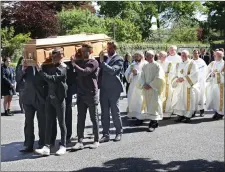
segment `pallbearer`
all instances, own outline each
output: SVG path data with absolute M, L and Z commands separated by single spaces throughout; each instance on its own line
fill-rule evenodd
M 209 109 L 213 109 L 215 112 L 213 119 L 218 120 L 223 118 L 224 114 L 224 62 L 223 58 L 224 54 L 222 51 L 216 51 L 215 56 L 215 61 L 211 62 L 208 67 L 207 83 L 206 90 L 206 108 Z
M 130 84 L 128 92 L 128 117 L 131 118 L 138 118 L 140 114 L 145 112 L 142 105 L 143 105 L 143 99 L 142 90 L 138 88 L 137 89 L 138 81 L 141 77 L 142 67 L 147 64 L 149 63 L 144 59 L 144 54 L 141 52 L 136 52 L 134 55 L 134 61 L 128 68 L 125 73 L 125 76 L 128 83 Z M 140 122 L 142 122 L 141 120 Z
M 182 61 L 177 67 L 176 72 L 177 70 L 176 75 L 172 81 L 172 86 L 174 89 L 172 101 L 172 107 L 174 110 L 174 114 L 178 115 L 178 119 L 175 121 L 179 122 L 183 121 L 187 123 L 190 122 L 190 117 L 191 119 L 192 115 L 196 109 L 197 102 L 196 97 L 196 83 L 198 83 L 198 67 L 196 63 L 193 60 L 189 59 L 189 53 L 187 50 L 183 50 L 181 54 Z
M 142 70 L 141 76 L 138 87 L 142 89 L 143 91 L 144 102 L 143 106 L 147 112 L 144 114 L 139 116 L 139 120 L 149 119 L 151 120 L 149 124 L 149 131 L 151 132 L 155 130 L 158 126 L 158 120 L 162 120 L 163 116 L 162 106 L 163 100 L 162 95 L 165 84 L 165 76 L 164 72 L 162 68 L 154 59 L 155 53 L 151 50 L 146 52 L 146 59 L 149 63 L 145 65 Z
M 171 83 L 172 78 L 173 80 L 174 74 L 174 65 L 166 58 L 167 54 L 165 51 L 161 51 L 159 54 L 159 58 L 158 62 L 161 66 L 163 69 L 165 73 L 165 77 L 166 85 L 164 91 L 163 111 L 163 117 L 170 117 L 172 115 L 173 111 L 171 106 L 173 91 Z
M 198 110 L 200 111 L 200 116 L 204 117 L 204 111 L 206 98 L 205 95 L 206 79 L 207 70 L 207 66 L 204 60 L 200 58 L 199 57 L 199 52 L 198 50 L 194 50 L 193 53 L 193 59 L 196 64 L 197 64 L 199 71 L 198 83 L 199 89 L 197 93 L 198 94 L 197 109 Z M 195 112 L 194 115 L 192 116 L 195 116 Z

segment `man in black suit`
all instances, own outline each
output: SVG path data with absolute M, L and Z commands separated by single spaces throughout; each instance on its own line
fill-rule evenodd
M 200 50 L 200 54 L 199 57 L 203 59 L 208 66 L 211 61 L 210 56 L 205 54 L 205 49 L 201 48 Z
M 21 96 L 24 107 L 25 113 L 25 125 L 24 129 L 25 141 L 24 143 L 25 149 L 19 151 L 24 152 L 32 152 L 33 150 L 33 146 L 35 138 L 34 133 L 34 117 L 36 112 L 37 112 L 37 116 L 39 132 L 39 147 L 43 147 L 45 140 L 45 125 L 46 121 L 45 118 L 46 88 L 47 84 L 40 75 L 34 66 L 27 66 L 26 61 L 23 61 L 23 63 L 22 72 L 17 74 L 20 76 L 16 76 L 21 80 L 25 80 L 24 87 L 24 89 Z
M 122 123 L 120 115 L 119 105 L 118 105 L 121 92 L 123 92 L 123 87 L 122 83 L 120 79 L 120 75 L 123 68 L 123 62 L 124 62 L 123 58 L 116 54 L 117 45 L 113 42 L 108 42 L 107 44 L 107 48 L 108 58 L 105 63 L 104 59 L 104 55 L 100 57 L 100 62 L 101 62 L 100 66 L 102 74 L 101 78 L 100 95 L 100 101 L 102 113 L 101 119 L 103 128 L 103 136 L 100 140 L 100 143 L 104 142 L 108 142 L 110 139 L 110 135 L 109 131 L 110 127 L 110 110 L 112 116 L 113 122 L 116 129 L 116 136 L 114 140 L 115 141 L 120 141 L 122 136 L 123 129 L 122 127 Z
M 77 93 L 77 73 L 73 66 L 72 65 L 72 61 L 68 61 L 70 62 L 65 62 L 65 63 L 67 66 L 67 80 L 66 80 L 68 87 L 66 101 L 66 114 L 65 119 L 67 131 L 67 138 L 66 136 L 67 143 L 69 143 L 71 142 L 72 130 L 73 123 L 72 118 L 72 101 L 73 95 Z
M 62 62 L 62 58 L 64 57 L 64 54 L 61 48 L 56 48 L 52 53 L 52 60 L 54 65 L 52 67 L 47 73 L 42 71 L 41 67 L 38 63 L 37 68 L 37 69 L 42 77 L 48 84 L 48 95 L 46 103 L 46 129 L 45 146 L 41 149 L 36 149 L 35 152 L 41 155 L 45 155 L 46 156 L 50 155 L 50 148 L 52 132 L 52 127 L 56 118 L 58 119 L 59 127 L 60 125 L 61 135 L 61 141 L 59 150 L 56 153 L 56 155 L 62 155 L 66 153 L 66 141 L 67 131 L 65 123 L 65 101 L 67 90 L 66 78 L 67 72 L 67 68 L 66 64 Z

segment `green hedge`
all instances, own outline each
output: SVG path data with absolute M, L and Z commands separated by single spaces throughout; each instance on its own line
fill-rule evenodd
M 156 51 L 157 52 L 164 50 L 162 51 L 167 51 L 171 44 L 160 44 L 142 43 L 136 43 L 132 44 L 124 43 L 118 43 L 118 53 L 123 56 L 127 53 L 133 54 L 137 51 L 144 51 L 149 50 L 151 49 Z M 180 48 L 181 49 L 187 49 L 191 51 L 194 49 L 206 48 L 204 49 L 208 50 L 210 47 L 210 45 L 208 44 L 172 44 L 175 45 L 178 47 L 178 52 Z

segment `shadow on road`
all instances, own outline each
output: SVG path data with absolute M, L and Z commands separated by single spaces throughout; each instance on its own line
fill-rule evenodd
M 224 162 L 215 161 L 209 162 L 210 161 L 200 159 L 187 161 L 173 161 L 166 164 L 163 164 L 159 162 L 161 161 L 139 158 L 119 158 L 121 159 L 117 159 L 105 162 L 102 167 L 91 167 L 76 171 L 77 172 L 115 172 L 119 171 L 128 172 L 156 172 L 161 171 L 192 172 L 202 172 L 200 171 L 209 172 L 222 172 L 225 170 L 224 166 Z
M 23 142 L 11 142 L 13 143 L 5 144 L 1 145 L 1 162 L 8 162 L 21 160 L 28 159 L 35 159 L 41 157 L 37 155 L 36 155 L 33 153 L 29 153 L 25 154 L 18 151 L 23 148 Z

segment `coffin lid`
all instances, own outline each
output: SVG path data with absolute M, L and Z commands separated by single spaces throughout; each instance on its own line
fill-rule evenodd
M 27 44 L 24 45 L 31 44 L 35 44 L 37 48 L 38 47 L 41 47 L 57 45 L 73 44 L 77 44 L 87 42 L 98 42 L 112 39 L 105 34 L 74 34 L 76 35 L 58 36 L 49 38 L 39 39 L 34 39 L 30 40 Z

